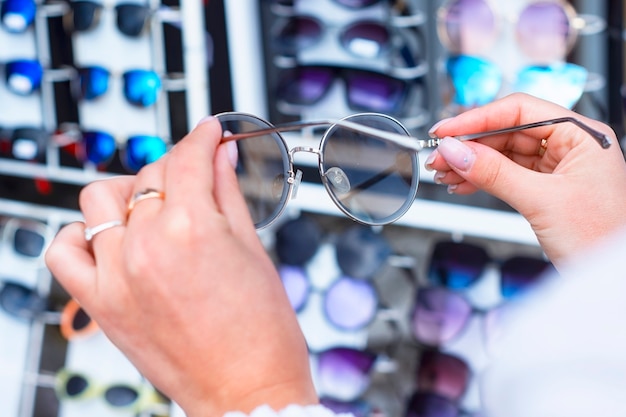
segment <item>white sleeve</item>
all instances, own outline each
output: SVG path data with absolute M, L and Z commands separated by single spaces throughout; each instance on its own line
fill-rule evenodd
M 267 405 L 260 406 L 251 412 L 249 416 L 242 412 L 236 411 L 227 412 L 223 417 L 353 417 L 353 415 L 348 413 L 336 413 L 324 406 L 319 404 L 306 406 L 294 405 L 290 405 L 279 411 L 275 411 Z

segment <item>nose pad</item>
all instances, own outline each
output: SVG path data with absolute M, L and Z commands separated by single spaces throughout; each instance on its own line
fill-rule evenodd
M 303 175 L 302 171 L 298 170 L 297 170 L 293 179 L 290 178 L 289 182 L 292 184 L 292 190 L 291 199 L 292 199 L 296 198 L 299 186 Z
M 335 191 L 339 194 L 346 193 L 350 191 L 351 187 L 349 180 L 347 176 L 343 170 L 337 167 L 331 167 L 325 172 L 325 176 Z

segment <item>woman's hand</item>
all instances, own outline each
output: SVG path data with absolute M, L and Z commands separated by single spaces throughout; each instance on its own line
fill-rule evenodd
M 317 399 L 311 380 L 306 346 L 296 318 L 272 263 L 260 242 L 239 189 L 232 165 L 233 147 L 220 145 L 221 131 L 218 120 L 209 117 L 160 160 L 142 169 L 136 177 L 119 177 L 95 182 L 84 188 L 80 195 L 80 206 L 86 222 L 71 224 L 62 229 L 47 252 L 46 261 L 54 276 L 100 326 L 107 335 L 154 385 L 179 404 L 189 416 L 216 416 L 230 410 L 250 411 L 258 405 L 266 403 L 278 410 L 288 404 L 314 404 Z M 124 219 L 124 225 L 99 232 L 88 245 L 84 237 L 85 224 L 90 227 L 117 219 Z M 147 188 L 164 192 L 164 197 L 140 200 L 127 214 L 130 199 Z
M 608 149 L 603 149 L 583 130 L 570 123 L 565 123 L 537 128 L 471 141 L 462 142 L 449 138 L 444 139 L 426 162 L 427 169 L 436 170 L 435 181 L 448 185 L 451 193 L 468 194 L 480 189 L 493 194 L 520 212 L 530 223 L 548 257 L 557 265 L 565 259 L 626 223 L 626 163 L 614 133 L 607 125 L 584 117 L 554 104 L 523 94 L 514 94 L 501 100 L 438 123 L 430 131 L 439 138 L 503 128 L 565 116 L 572 116 L 612 137 L 613 145 Z M 546 139 L 544 151 L 540 152 L 542 139 Z

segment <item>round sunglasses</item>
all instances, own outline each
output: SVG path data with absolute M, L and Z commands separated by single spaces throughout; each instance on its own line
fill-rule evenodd
M 221 124 L 222 130 L 230 133 L 222 137 L 221 142 L 237 141 L 238 156 L 236 172 L 240 188 L 255 226 L 258 230 L 272 224 L 284 210 L 289 200 L 295 195 L 303 174 L 294 167 L 294 155 L 300 151 L 316 154 L 321 181 L 328 194 L 340 211 L 356 222 L 371 225 L 384 225 L 395 221 L 407 212 L 416 197 L 419 181 L 419 162 L 418 153 L 425 148 L 438 146 L 440 138 L 421 140 L 410 136 L 406 128 L 393 117 L 376 113 L 364 113 L 352 115 L 339 120 L 332 120 L 296 122 L 276 126 L 254 115 L 237 112 L 229 112 L 216 115 Z M 571 117 L 563 117 L 508 128 L 457 136 L 457 140 L 470 140 L 566 122 L 573 123 L 594 138 L 602 148 L 609 148 L 612 140 L 606 135 Z M 299 146 L 289 149 L 285 140 L 279 132 L 292 131 L 326 127 L 318 147 Z
M 558 104 L 567 108 L 572 108 L 580 99 L 583 93 L 588 90 L 588 84 L 589 74 L 586 68 L 572 63 L 558 62 L 547 65 L 535 65 L 527 66 L 519 70 L 513 80 L 505 80 L 503 72 L 495 63 L 479 57 L 466 55 L 453 55 L 446 60 L 446 71 L 454 90 L 454 103 L 464 107 L 478 107 L 493 101 L 505 91 L 523 92 Z

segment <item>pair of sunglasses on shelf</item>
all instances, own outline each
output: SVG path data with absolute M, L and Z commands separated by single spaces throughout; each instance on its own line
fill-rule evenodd
M 339 120 L 297 122 L 276 126 L 262 119 L 246 113 L 231 112 L 217 115 L 223 130 L 233 133 L 222 138 L 222 142 L 236 141 L 238 152 L 236 171 L 240 187 L 255 225 L 258 229 L 266 227 L 273 223 L 284 210 L 289 200 L 295 195 L 303 173 L 294 166 L 294 155 L 299 152 L 314 153 L 317 157 L 321 181 L 329 196 L 341 212 L 353 220 L 368 225 L 383 225 L 396 221 L 408 211 L 417 195 L 419 180 L 419 152 L 426 148 L 438 146 L 439 138 L 423 140 L 411 137 L 407 129 L 394 118 L 381 114 L 369 113 L 355 114 Z M 585 131 L 605 149 L 612 144 L 608 136 L 571 117 L 563 117 L 487 132 L 482 132 L 459 136 L 458 140 L 469 140 L 567 122 L 572 123 Z M 310 130 L 321 127 L 325 129 L 318 146 L 300 146 L 290 149 L 280 132 Z

